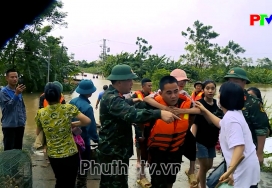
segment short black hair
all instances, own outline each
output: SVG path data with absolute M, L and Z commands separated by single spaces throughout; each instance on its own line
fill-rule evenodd
M 202 84 L 203 89 L 209 84 L 211 83 L 214 84 L 214 85 L 216 89 L 216 83 L 212 80 L 205 80 Z
M 10 68 L 12 69 L 8 69 L 5 73 L 7 77 L 9 73 L 12 72 L 16 72 L 18 71 L 14 68 Z
M 103 88 L 103 90 L 107 90 L 108 89 L 108 85 L 104 85 Z
M 241 86 L 235 83 L 229 81 L 222 84 L 219 91 L 220 93 L 220 105 L 226 109 L 231 111 L 236 110 L 242 110 L 242 109 L 244 106 L 244 91 Z
M 262 97 L 261 93 L 259 89 L 255 87 L 251 87 L 246 90 L 248 91 L 253 91 L 253 92 L 262 103 Z
M 55 103 L 60 101 L 61 96 L 61 92 L 60 87 L 59 87 L 56 85 L 52 83 L 48 83 L 45 87 L 45 98 L 48 102 L 49 104 L 51 103 Z
M 148 82 L 153 82 L 148 78 L 144 78 L 141 80 L 141 84 L 143 87 L 144 84 Z
M 177 83 L 178 85 L 178 82 L 176 78 L 172 76 L 165 76 L 163 77 L 162 77 L 159 83 L 160 90 L 162 91 L 163 90 L 165 85 L 168 84 Z

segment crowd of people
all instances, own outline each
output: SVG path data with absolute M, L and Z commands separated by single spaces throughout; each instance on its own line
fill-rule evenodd
M 82 80 L 76 89 L 79 96 L 66 103 L 63 93 L 63 85 L 57 81 L 47 83 L 39 101 L 39 109 L 35 117 L 37 136 L 44 135 L 43 147 L 55 175 L 57 188 L 68 187 L 87 187 L 87 170 L 83 174 L 80 170 L 82 160 L 91 161 L 90 140 L 98 143 L 97 158 L 101 166 L 101 173 L 100 188 L 128 188 L 128 175 L 129 160 L 133 154 L 133 140 L 136 147 L 137 162 L 136 166 L 140 173 L 137 182 L 143 187 L 166 188 L 173 187 L 177 175 L 180 170 L 183 156 L 190 160 L 190 164 L 184 172 L 187 176 L 190 187 L 206 188 L 206 178 L 208 170 L 213 167 L 213 160 L 216 156 L 216 146 L 220 143 L 223 157 L 228 167 L 224 174 L 219 174 L 220 181 L 225 181 L 237 188 L 257 188 L 260 180 L 260 167 L 263 162 L 263 149 L 266 137 L 271 133 L 268 117 L 263 108 L 262 96 L 260 90 L 254 87 L 245 90 L 245 85 L 251 83 L 244 69 L 238 67 L 230 69 L 225 78 L 226 82 L 221 85 L 218 99 L 215 99 L 216 89 L 216 84 L 213 80 L 198 81 L 194 83 L 194 90 L 191 95 L 183 89 L 190 80 L 184 70 L 178 69 L 173 70 L 170 75 L 161 78 L 158 91 L 152 91 L 152 80 L 148 78 L 142 79 L 141 84 L 142 89 L 131 93 L 133 81 L 137 76 L 128 65 L 115 65 L 107 79 L 111 81 L 110 86 L 105 85 L 96 102 L 95 109 L 99 110 L 101 129 L 98 136 L 93 108 L 90 104 L 89 99 L 97 89 L 91 80 Z M 6 78 L 8 85 L 2 88 L 0 94 L 0 105 L 2 112 L 2 126 L 4 150 L 22 149 L 24 130 L 26 122 L 26 111 L 22 93 L 27 88 L 22 84 L 18 84 L 18 74 L 15 69 L 11 69 L 6 72 Z M 111 167 L 117 160 L 126 165 L 121 167 L 116 166 L 115 173 Z M 150 182 L 144 172 L 148 167 L 151 180 Z M 243 161 L 236 167 L 240 157 L 244 157 Z M 199 169 L 196 174 L 196 159 L 199 164 Z M 133 127 L 135 131 L 135 138 L 133 139 Z M 172 169 L 166 171 L 163 166 Z M 227 177 L 229 171 L 233 172 Z
M 160 79 L 159 91 L 152 93 L 152 81 L 146 78 L 141 81 L 142 90 L 137 91 L 129 97 L 128 96 L 133 84 L 132 80 L 137 77 L 128 65 L 117 65 L 112 69 L 111 74 L 108 78 L 112 83 L 108 90 L 104 93 L 100 103 L 100 116 L 101 126 L 99 146 L 99 159 L 101 163 L 110 165 L 115 161 L 120 160 L 129 166 L 129 159 L 133 154 L 132 126 L 135 126 L 135 137 L 137 150 L 137 167 L 141 171 L 138 182 L 143 187 L 169 188 L 173 187 L 183 156 L 190 160 L 190 164 L 185 172 L 191 187 L 198 187 L 205 188 L 207 172 L 213 165 L 213 160 L 216 155 L 215 148 L 219 141 L 223 155 L 227 165 L 227 171 L 218 177 L 221 181 L 225 181 L 237 188 L 256 188 L 260 180 L 260 167 L 263 161 L 263 148 L 265 139 L 270 133 L 270 127 L 268 118 L 263 108 L 261 96 L 256 88 L 245 90 L 245 85 L 251 83 L 244 69 L 238 67 L 230 69 L 225 77 L 226 81 L 219 89 L 219 96 L 217 101 L 214 97 L 216 93 L 216 83 L 211 80 L 199 81 L 195 83 L 193 92 L 190 96 L 184 89 L 189 79 L 184 71 L 180 69 L 173 70 L 170 75 Z M 122 175 L 101 175 L 100 187 L 128 187 L 126 170 Z M 148 181 L 144 172 L 148 164 L 157 164 L 154 169 L 149 168 L 151 182 Z M 161 164 L 178 170 L 170 173 L 166 174 Z M 195 174 L 195 165 L 196 157 L 199 161 L 200 169 Z M 243 161 L 236 167 L 242 157 L 244 157 Z M 228 171 L 233 172 L 227 177 Z

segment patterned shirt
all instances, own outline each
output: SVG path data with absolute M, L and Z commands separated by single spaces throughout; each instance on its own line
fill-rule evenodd
M 45 108 L 40 109 L 37 114 L 35 118 L 36 125 L 41 128 L 42 128 L 45 134 L 47 145 L 47 152 L 49 157 L 54 158 L 62 158 L 72 156 L 78 152 L 77 147 L 74 141 L 71 129 L 71 119 L 77 116 L 80 112 L 76 106 L 69 104 L 55 104 L 53 105 L 49 105 Z

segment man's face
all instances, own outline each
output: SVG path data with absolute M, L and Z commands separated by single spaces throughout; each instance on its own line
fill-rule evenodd
M 143 84 L 142 88 L 145 93 L 150 93 L 152 90 L 152 82 L 147 82 Z
M 133 83 L 132 79 L 127 80 L 119 81 L 120 87 L 121 88 L 120 91 L 121 92 L 123 93 L 121 94 L 125 94 L 130 93 L 131 89 L 132 89 Z
M 246 81 L 238 78 L 229 78 L 228 81 L 235 83 L 239 85 L 244 89 L 246 84 Z
M 200 92 L 202 89 L 202 85 L 201 84 L 197 84 L 195 87 L 196 92 Z
M 180 80 L 182 81 L 178 81 L 178 86 L 180 91 L 183 90 L 187 82 L 186 80 Z
M 6 79 L 9 85 L 14 86 L 16 86 L 18 82 L 18 73 L 16 72 L 10 72 L 6 75 Z
M 179 88 L 177 84 L 178 83 L 172 83 L 170 84 L 165 84 L 163 89 L 164 90 L 160 91 L 160 94 L 168 106 L 172 106 L 176 105 L 179 97 Z

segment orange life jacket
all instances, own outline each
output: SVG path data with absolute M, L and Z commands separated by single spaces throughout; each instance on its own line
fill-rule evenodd
M 142 92 L 140 91 L 135 91 L 135 93 L 137 97 L 138 98 L 142 100 L 144 99 L 144 96 Z M 142 124 L 145 126 L 150 126 L 150 123 L 144 123 L 146 124 Z M 149 93 L 152 94 L 152 93 L 153 92 Z
M 43 105 L 44 108 L 49 105 L 48 101 L 45 99 L 44 98 Z M 60 102 L 61 104 L 64 99 L 64 96 L 61 94 Z M 43 96 L 45 94 L 43 93 L 41 96 Z
M 202 96 L 204 92 L 202 91 L 200 91 L 196 96 L 194 91 L 191 96 L 192 100 L 196 101 L 202 98 Z
M 189 114 L 181 114 L 180 117 L 181 120 L 176 120 L 173 122 L 168 124 L 161 119 L 156 120 L 155 124 L 151 130 L 150 135 L 148 139 L 148 147 L 155 147 L 163 151 L 167 150 L 171 152 L 178 151 L 179 147 L 183 145 L 185 139 L 186 133 L 189 127 Z M 188 109 L 191 107 L 191 100 L 187 97 L 183 95 L 178 97 L 183 99 L 183 101 L 179 107 L 180 108 L 185 109 L 183 108 Z M 167 106 L 167 105 L 164 101 L 160 95 L 159 95 L 155 97 L 156 101 L 161 104 Z
M 135 91 L 135 93 L 137 97 L 138 98 L 143 100 L 144 98 L 144 96 L 142 92 L 140 91 Z M 152 92 L 148 93 L 150 94 L 154 93 Z

